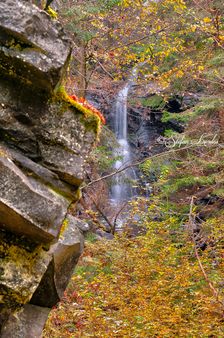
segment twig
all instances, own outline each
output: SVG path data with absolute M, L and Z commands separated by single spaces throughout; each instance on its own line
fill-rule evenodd
M 142 164 L 148 160 L 161 157 L 169 154 L 178 152 L 195 147 L 199 147 L 198 146 L 197 144 L 193 144 L 188 146 L 176 149 L 172 149 L 168 151 L 153 155 L 136 162 L 132 163 L 129 164 L 111 173 L 101 177 L 88 183 L 88 184 L 83 185 L 80 189 L 82 190 L 100 181 L 114 176 L 128 169 L 129 168 L 137 166 L 141 164 Z
M 213 295 L 218 303 L 222 306 L 222 307 L 224 311 L 224 303 L 223 301 L 219 299 L 219 292 L 214 286 L 212 282 L 209 278 L 205 270 L 200 258 L 197 247 L 196 238 L 194 234 L 194 229 L 196 225 L 195 222 L 195 216 L 193 210 L 194 204 L 194 200 L 195 196 L 192 196 L 190 206 L 189 217 L 189 221 L 190 229 L 192 234 L 192 238 L 194 245 L 194 249 L 195 255 L 199 265 L 201 271 Z
M 106 216 L 97 203 L 94 198 L 89 195 L 91 194 L 86 193 L 87 195 L 93 203 L 97 210 L 107 223 L 110 227 L 111 231 L 111 233 L 113 233 L 114 225 L 115 224 L 111 223 L 107 216 Z
M 128 202 L 129 201 L 123 203 L 123 204 L 116 214 L 114 218 L 113 225 L 113 231 L 112 233 L 114 234 L 116 229 L 117 221 L 118 217 L 125 207 L 127 206 Z
M 148 34 L 147 34 L 144 36 L 140 38 L 134 40 L 125 44 L 120 45 L 115 47 L 111 49 L 110 48 L 110 52 L 111 52 L 118 49 L 125 47 L 130 46 L 136 43 L 138 43 L 146 39 L 155 35 L 157 36 L 160 33 L 166 31 L 164 30 L 168 28 L 172 25 L 168 25 L 155 32 Z M 107 50 L 109 49 L 105 49 L 105 53 Z
M 102 64 L 100 61 L 95 59 L 104 72 L 113 80 L 114 80 L 114 78 L 112 74 L 110 74 Z

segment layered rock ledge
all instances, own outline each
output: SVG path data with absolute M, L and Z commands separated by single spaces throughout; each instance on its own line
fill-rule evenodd
M 17 0 L 6 0 L 0 3 L 0 327 L 1 337 L 30 337 L 39 337 L 50 309 L 61 297 L 83 248 L 83 233 L 88 227 L 69 213 L 69 206 L 80 198 L 79 188 L 84 178 L 86 161 L 96 141 L 99 118 L 74 105 L 61 94 L 61 83 L 70 58 L 71 44 L 59 23 L 53 20 L 46 12 L 36 5 L 39 1 Z

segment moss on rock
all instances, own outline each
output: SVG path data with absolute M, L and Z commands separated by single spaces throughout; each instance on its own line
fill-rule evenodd
M 66 108 L 75 109 L 76 114 L 77 112 L 81 114 L 84 117 L 83 122 L 85 125 L 88 130 L 89 128 L 94 131 L 97 135 L 98 136 L 100 131 L 101 123 L 101 121 L 98 115 L 97 115 L 89 109 L 88 109 L 81 104 L 72 99 L 66 92 L 64 87 L 63 86 L 59 86 L 55 92 L 54 99 L 56 102 L 58 101 L 64 104 L 63 110 L 66 110 Z
M 41 245 L 35 244 L 23 237 L 18 237 L 8 231 L 0 230 L 0 257 L 4 259 L 1 260 L 0 267 L 1 272 L 0 283 L 1 303 L 10 308 L 16 307 L 29 301 L 34 291 L 38 285 L 44 272 L 52 258 L 50 254 L 45 251 Z

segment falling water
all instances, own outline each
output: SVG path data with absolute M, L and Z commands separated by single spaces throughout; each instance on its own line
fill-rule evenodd
M 119 91 L 117 98 L 115 109 L 115 133 L 117 140 L 119 144 L 119 149 L 115 153 L 116 156 L 119 156 L 120 159 L 116 161 L 114 166 L 117 170 L 122 168 L 126 166 L 131 163 L 132 157 L 131 150 L 127 138 L 127 103 L 128 93 L 133 84 L 137 74 L 136 68 L 135 67 L 130 78 L 126 85 Z M 111 191 L 111 198 L 115 205 L 119 205 L 120 203 L 131 199 L 135 194 L 135 190 L 132 186 L 132 181 L 136 178 L 135 171 L 131 168 L 129 168 L 124 171 L 116 175 L 115 176 Z

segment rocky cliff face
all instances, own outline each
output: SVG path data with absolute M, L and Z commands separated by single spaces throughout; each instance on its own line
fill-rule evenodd
M 6 0 L 0 3 L 0 317 L 1 337 L 39 337 L 50 308 L 60 299 L 83 247 L 83 233 L 88 227 L 69 213 L 69 206 L 79 199 L 79 187 L 83 180 L 86 160 L 95 142 L 99 121 L 98 117 L 72 103 L 60 87 L 71 53 L 71 45 L 61 26 L 46 13 L 30 1 L 20 0 Z

